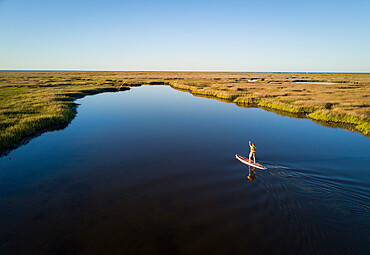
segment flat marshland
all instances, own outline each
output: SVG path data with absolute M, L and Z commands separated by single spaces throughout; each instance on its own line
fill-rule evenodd
M 307 73 L 247 73 L 211 72 L 207 73 L 197 72 L 97 72 L 33 71 L 0 71 L 0 151 L 13 148 L 25 139 L 46 129 L 62 127 L 68 124 L 76 113 L 74 100 L 88 94 L 94 94 L 102 92 L 124 90 L 131 86 L 150 85 L 169 85 L 176 89 L 188 91 L 195 95 L 217 98 L 243 106 L 260 107 L 285 113 L 308 118 L 323 123 L 339 124 L 343 127 L 366 135 L 370 135 L 370 74 L 341 74 L 325 73 L 319 74 Z

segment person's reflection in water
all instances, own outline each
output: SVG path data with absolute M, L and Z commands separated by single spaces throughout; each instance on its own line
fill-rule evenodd
M 247 177 L 251 182 L 256 178 L 255 173 L 255 167 L 248 166 L 249 168 L 249 175 Z

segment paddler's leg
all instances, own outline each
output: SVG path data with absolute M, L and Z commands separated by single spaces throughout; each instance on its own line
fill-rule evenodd
M 253 152 L 250 152 L 249 157 L 249 161 L 251 161 L 251 158 L 253 154 Z
M 256 163 L 255 157 L 255 153 L 253 153 L 254 164 L 255 163 Z

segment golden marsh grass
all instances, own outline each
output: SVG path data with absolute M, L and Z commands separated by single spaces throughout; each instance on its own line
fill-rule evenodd
M 75 115 L 75 108 L 74 99 L 90 94 L 126 89 L 131 86 L 139 86 L 143 84 L 159 85 L 164 84 L 180 90 L 187 91 L 199 96 L 211 97 L 243 106 L 261 107 L 300 116 L 323 122 L 345 124 L 346 127 L 366 135 L 370 135 L 370 74 L 314 74 L 292 73 L 257 73 L 187 72 L 75 72 L 53 71 L 0 71 L 0 150 L 13 148 L 25 138 L 34 135 L 47 128 L 67 125 Z M 327 82 L 335 84 L 324 84 L 296 83 L 296 81 Z

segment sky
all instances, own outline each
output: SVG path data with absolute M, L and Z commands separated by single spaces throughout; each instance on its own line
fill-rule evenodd
M 223 0 L 173 1 L 161 0 L 146 1 L 142 0 L 129 1 L 107 0 L 0 0 L 0 70 L 95 70 L 118 71 L 193 71 L 300 72 L 370 72 L 370 0 L 312 0 L 308 1 L 286 0 L 277 1 L 267 0 Z

